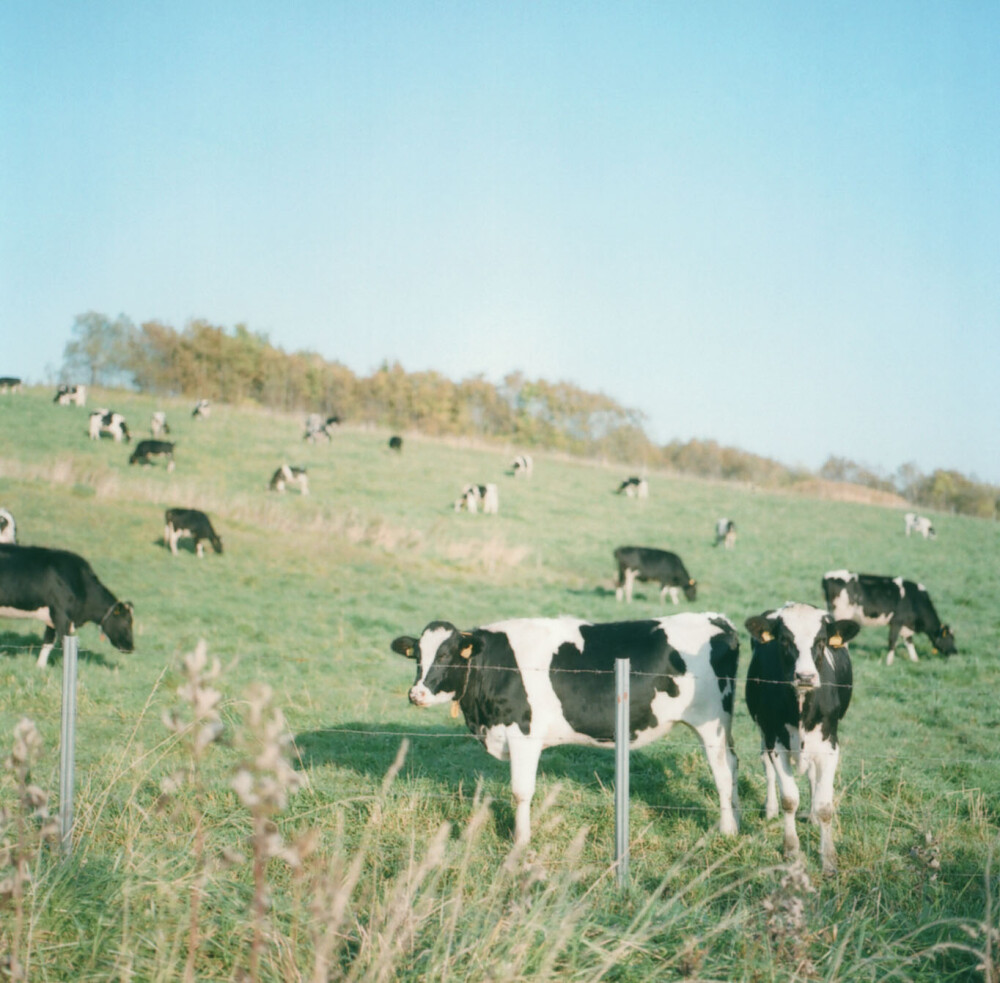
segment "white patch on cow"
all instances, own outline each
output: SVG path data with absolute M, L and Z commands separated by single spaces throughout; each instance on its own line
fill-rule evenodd
M 454 630 L 442 627 L 423 632 L 419 642 L 419 662 L 421 670 L 419 681 L 411 688 L 409 695 L 412 702 L 422 707 L 451 702 L 459 695 L 455 692 L 443 691 L 435 694 L 424 684 L 424 680 L 433 665 L 440 646 L 454 634 Z
M 895 577 L 892 582 L 896 584 L 900 594 L 901 599 L 905 593 L 904 582 L 904 578 L 900 577 Z
M 7 618 L 28 619 L 41 621 L 50 627 L 54 627 L 51 617 L 50 609 L 47 606 L 32 610 L 19 609 L 10 607 L 0 606 L 0 618 Z

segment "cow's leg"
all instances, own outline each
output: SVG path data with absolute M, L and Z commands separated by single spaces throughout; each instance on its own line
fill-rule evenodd
M 839 759 L 839 749 L 824 741 L 813 753 L 809 774 L 811 787 L 811 817 L 820 827 L 820 850 L 824 875 L 836 873 L 836 855 L 833 839 L 832 823 L 834 812 L 834 779 Z
M 172 555 L 177 556 L 178 554 L 178 541 L 180 537 L 180 530 L 175 529 L 172 527 L 168 527 L 170 531 L 170 543 L 169 543 Z
M 168 473 L 173 471 L 175 467 L 175 463 L 173 459 L 170 459 L 168 463 L 167 468 Z
M 893 665 L 895 653 L 895 648 L 898 642 L 901 626 L 893 619 L 889 624 L 888 649 L 886 661 L 886 665 Z
M 678 606 L 680 597 L 680 589 L 676 586 L 672 586 L 664 585 L 661 591 L 661 602 L 665 601 L 665 595 L 669 592 L 673 604 Z
M 907 651 L 909 657 L 911 661 L 915 662 L 919 661 L 917 652 L 913 644 L 912 639 L 914 633 L 913 630 L 903 625 L 899 631 L 899 636 L 903 643 Z
M 54 628 L 46 626 L 43 637 L 43 644 L 36 662 L 36 667 L 41 668 L 46 667 L 49 655 L 59 638 Z
M 633 588 L 637 574 L 636 570 L 627 567 L 620 571 L 620 576 L 623 580 L 623 586 L 620 586 L 616 592 L 616 599 L 621 600 L 623 594 L 626 603 L 631 603 Z
M 765 818 L 770 819 L 777 818 L 779 811 L 779 807 L 777 791 L 777 777 L 775 768 L 770 754 L 767 750 L 762 737 L 761 746 L 761 759 L 764 765 L 766 786 L 765 805 Z
M 530 839 L 530 808 L 535 789 L 537 772 L 542 746 L 540 741 L 525 736 L 517 725 L 513 725 L 509 728 L 508 741 L 508 749 L 510 761 L 511 787 L 515 805 L 515 830 L 514 839 L 516 845 L 526 845 Z
M 780 789 L 780 801 L 783 818 L 784 848 L 785 856 L 790 858 L 796 856 L 799 850 L 799 840 L 795 826 L 795 818 L 799 803 L 799 792 L 795 774 L 791 764 L 789 752 L 783 748 L 777 747 L 769 753 L 775 771 Z
M 732 748 L 731 735 L 722 720 L 718 719 L 704 722 L 694 728 L 701 740 L 704 751 L 714 778 L 720 801 L 720 831 L 726 835 L 736 835 L 739 827 L 739 807 L 737 783 L 738 760 Z
M 204 557 L 204 547 L 202 541 L 199 539 L 195 539 L 195 548 L 196 554 L 199 559 Z

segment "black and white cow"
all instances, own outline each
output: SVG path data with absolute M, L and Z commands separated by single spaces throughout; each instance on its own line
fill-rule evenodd
M 22 386 L 22 380 L 17 377 L 0 377 L 0 393 L 19 393 Z
M 784 851 L 789 857 L 798 853 L 799 841 L 795 826 L 799 797 L 795 771 L 808 774 L 810 785 L 810 819 L 820 827 L 820 850 L 824 874 L 837 870 L 832 830 L 834 811 L 833 785 L 839 757 L 838 725 L 848 709 L 852 693 L 852 667 L 846 644 L 860 629 L 852 620 L 834 620 L 827 612 L 808 604 L 789 602 L 779 609 L 749 618 L 745 624 L 751 636 L 752 655 L 745 687 L 748 710 L 759 729 L 766 784 L 765 816 L 774 819 L 781 810 L 784 823 Z
M 283 493 L 290 484 L 296 486 L 302 495 L 307 495 L 309 491 L 307 469 L 283 464 L 273 473 L 269 486 L 270 490 Z
M 695 601 L 697 592 L 697 583 L 689 574 L 680 558 L 675 553 L 653 548 L 630 546 L 621 546 L 614 551 L 614 557 L 618 566 L 618 576 L 616 584 L 616 600 L 631 603 L 633 587 L 636 580 L 642 582 L 655 581 L 661 584 L 661 601 L 665 601 L 668 591 L 675 606 L 679 601 L 679 594 L 682 589 L 688 601 Z
M 897 642 L 902 641 L 912 662 L 919 660 L 911 638 L 916 633 L 926 633 L 936 651 L 948 656 L 957 652 L 954 636 L 948 625 L 942 625 L 927 591 L 923 585 L 897 577 L 852 573 L 844 569 L 825 573 L 822 586 L 828 609 L 835 617 L 853 620 L 862 626 L 889 626 L 887 665 L 892 665 Z
M 739 648 L 738 635 L 723 615 L 688 613 L 645 621 L 593 624 L 570 618 L 519 618 L 461 632 L 448 622 L 432 621 L 418 639 L 404 635 L 391 642 L 392 650 L 417 661 L 416 681 L 409 691 L 410 702 L 419 707 L 452 703 L 455 717 L 460 709 L 469 728 L 494 758 L 510 760 L 512 793 L 516 804 L 515 841 L 521 845 L 530 839 L 530 809 L 541 750 L 564 743 L 614 747 L 616 705 L 614 659 L 630 658 L 630 746 L 641 747 L 667 734 L 675 723 L 685 723 L 698 734 L 709 762 L 720 800 L 720 830 L 731 835 L 738 831 L 737 761 L 730 734 Z
M 513 474 L 515 478 L 519 477 L 530 478 L 533 472 L 533 460 L 531 455 L 523 454 L 516 457 L 513 462 Z
M 208 517 L 202 510 L 174 508 L 165 511 L 164 545 L 169 547 L 173 555 L 178 555 L 177 543 L 180 538 L 190 538 L 194 540 L 195 552 L 199 558 L 203 557 L 204 551 L 202 540 L 208 540 L 216 553 L 222 554 L 223 550 L 222 540 L 215 532 Z
M 717 546 L 723 542 L 725 549 L 731 549 L 735 546 L 736 536 L 735 523 L 729 518 L 724 517 L 717 520 L 715 528 L 715 541 L 712 546 Z
M 151 465 L 155 459 L 167 460 L 167 472 L 173 471 L 175 464 L 173 456 L 175 444 L 167 441 L 148 439 L 139 442 L 129 459 L 129 464 L 136 464 Z
M 930 519 L 912 512 L 907 512 L 904 517 L 905 533 L 908 538 L 913 531 L 921 535 L 926 539 L 932 539 L 936 538 L 936 533 Z
M 0 617 L 42 620 L 46 626 L 37 666 L 44 667 L 52 649 L 65 636 L 89 621 L 95 623 L 118 650 L 130 653 L 133 649 L 133 607 L 131 602 L 121 602 L 101 583 L 88 562 L 78 555 L 67 551 L 39 547 L 0 544 Z
M 211 404 L 208 399 L 202 398 L 197 401 L 192 411 L 192 418 L 197 419 L 208 419 L 211 414 Z
M 68 406 L 68 405 L 85 406 L 86 400 L 86 385 L 76 385 L 72 386 L 64 384 L 58 386 L 53 402 L 59 405 Z
M 13 516 L 11 512 L 4 508 L 0 508 L 0 543 L 16 543 L 16 524 Z
M 158 438 L 171 432 L 164 411 L 155 411 L 151 417 L 150 429 L 152 437 Z
M 499 492 L 496 484 L 476 485 L 469 484 L 464 487 L 459 497 L 454 503 L 454 510 L 457 512 L 465 509 L 471 514 L 475 514 L 480 510 L 485 514 L 498 514 L 499 504 Z
M 102 434 L 107 433 L 117 442 L 130 442 L 131 438 L 125 419 L 120 413 L 114 412 L 106 408 L 100 408 L 91 413 L 89 419 L 89 435 L 91 440 L 97 440 Z
M 319 413 L 312 413 L 306 418 L 305 425 L 304 439 L 313 444 L 320 435 L 328 441 L 332 440 L 332 429 L 340 424 L 340 417 L 335 415 L 324 418 Z
M 403 448 L 403 438 L 398 435 L 394 435 L 389 438 L 388 445 L 388 449 L 401 453 Z
M 629 498 L 645 499 L 648 498 L 649 491 L 647 479 L 635 476 L 631 476 L 623 481 L 616 491 L 616 495 L 624 493 Z

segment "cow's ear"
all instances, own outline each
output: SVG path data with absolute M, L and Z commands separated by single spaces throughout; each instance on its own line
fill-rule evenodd
M 459 638 L 460 648 L 459 653 L 463 659 L 469 659 L 474 655 L 478 654 L 482 649 L 482 638 L 479 636 L 470 632 L 461 632 Z
M 411 636 L 400 636 L 393 640 L 391 644 L 391 650 L 408 658 L 416 658 L 417 646 L 418 640 Z
M 856 622 L 849 620 L 839 620 L 832 623 L 828 628 L 828 637 L 827 642 L 830 648 L 839 648 L 852 639 L 858 634 L 860 627 Z
M 759 642 L 766 644 L 774 639 L 775 624 L 773 620 L 762 615 L 760 616 L 753 616 L 745 620 L 745 626 L 751 636 Z

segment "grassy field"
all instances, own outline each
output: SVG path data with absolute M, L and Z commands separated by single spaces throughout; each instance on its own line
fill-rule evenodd
M 627 470 L 535 452 L 535 478 L 516 482 L 506 472 L 517 449 L 450 443 L 407 435 L 401 456 L 388 451 L 383 431 L 345 428 L 329 444 L 305 445 L 300 417 L 218 405 L 207 422 L 192 421 L 188 403 L 96 391 L 89 402 L 123 411 L 137 437 L 145 436 L 152 409 L 166 409 L 177 445 L 177 469 L 129 467 L 127 446 L 87 440 L 87 409 L 60 407 L 41 389 L 0 398 L 0 502 L 17 517 L 20 542 L 68 548 L 88 558 L 107 587 L 136 606 L 136 652 L 123 656 L 87 625 L 80 634 L 75 852 L 66 862 L 45 848 L 33 854 L 34 885 L 4 909 L 3 944 L 31 979 L 425 979 L 998 980 L 996 848 L 1000 799 L 996 640 L 1000 631 L 1000 527 L 995 523 L 935 514 L 936 542 L 904 537 L 902 512 L 651 473 L 651 498 L 641 503 L 611 494 Z M 843 726 L 837 789 L 839 874 L 821 878 L 816 831 L 803 828 L 804 870 L 782 863 L 779 823 L 765 823 L 758 739 L 739 690 L 734 731 L 740 763 L 741 835 L 732 841 L 715 834 L 715 790 L 695 737 L 684 729 L 632 756 L 632 887 L 622 895 L 613 879 L 613 755 L 581 747 L 552 749 L 542 756 L 530 854 L 511 855 L 512 816 L 506 765 L 491 759 L 446 710 L 418 711 L 406 702 L 413 666 L 388 650 L 391 639 L 442 617 L 464 628 L 507 617 L 570 614 L 598 621 L 623 617 L 613 593 L 613 548 L 626 542 L 678 551 L 700 584 L 697 602 L 663 607 L 655 590 L 639 584 L 631 618 L 683 610 L 723 611 L 742 629 L 741 676 L 750 660 L 743 619 L 791 599 L 821 604 L 820 576 L 835 566 L 922 581 L 955 633 L 960 654 L 946 661 L 919 637 L 920 663 L 884 664 L 886 629 L 865 629 L 852 645 L 855 697 Z M 18 719 L 32 718 L 45 744 L 30 779 L 45 790 L 57 789 L 61 662 L 35 669 L 41 625 L 2 620 L 0 627 L 0 746 L 7 755 Z M 285 749 L 304 784 L 286 803 L 247 805 L 231 786 L 236 769 L 275 741 L 258 718 L 279 707 L 294 741 Z M 225 544 L 225 554 L 171 556 L 161 543 L 164 508 L 191 505 L 208 510 Z M 223 740 L 203 749 L 162 721 L 171 708 L 190 719 L 192 686 L 219 690 Z M 455 514 L 450 504 L 469 481 L 500 484 L 499 516 Z M 222 666 L 220 678 L 183 687 L 182 661 L 201 639 Z M 266 482 L 282 461 L 309 467 L 311 495 L 270 494 Z M 734 517 L 740 537 L 732 552 L 712 548 L 714 521 Z M 271 832 L 298 850 L 262 861 Z M 16 776 L 7 772 L 0 795 L 12 807 Z M 262 682 L 274 691 L 269 705 L 253 686 Z

